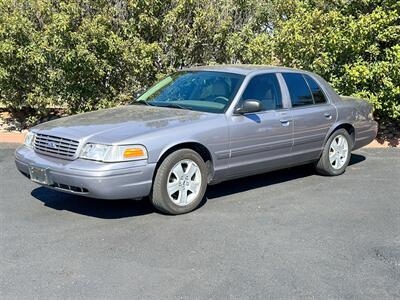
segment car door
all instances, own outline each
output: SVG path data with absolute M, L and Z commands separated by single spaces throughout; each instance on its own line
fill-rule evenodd
M 289 100 L 287 92 L 282 94 L 281 83 L 284 79 L 277 77 L 276 73 L 267 73 L 265 74 L 256 75 L 250 79 L 242 94 L 237 106 L 244 100 L 253 99 L 260 101 L 263 107 L 262 111 L 255 113 L 250 113 L 242 115 L 233 113 L 228 119 L 228 123 L 230 135 L 230 148 L 229 171 L 228 177 L 235 177 L 257 173 L 283 167 L 287 164 L 287 158 L 290 154 L 293 141 L 292 138 L 293 124 L 287 104 Z
M 329 102 L 329 100 L 317 81 L 307 74 L 297 73 L 283 73 L 282 75 L 285 81 L 291 100 L 291 113 L 294 127 L 293 138 L 292 159 L 294 163 L 299 163 L 317 159 L 320 155 L 323 148 L 325 139 L 328 132 L 335 121 L 337 116 L 337 112 L 335 106 Z

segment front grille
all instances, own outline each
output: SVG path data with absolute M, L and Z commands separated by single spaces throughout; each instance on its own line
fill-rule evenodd
M 42 134 L 37 134 L 34 141 L 34 148 L 36 152 L 43 154 L 60 158 L 69 159 L 73 159 L 79 146 L 79 142 L 74 140 L 53 136 Z

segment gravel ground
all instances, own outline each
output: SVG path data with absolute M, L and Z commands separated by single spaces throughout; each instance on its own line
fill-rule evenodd
M 400 151 L 396 149 L 370 149 L 357 151 L 353 154 L 351 164 L 344 175 L 332 178 L 315 175 L 310 167 L 300 167 L 223 183 L 209 188 L 206 203 L 199 209 L 189 214 L 175 217 L 155 213 L 147 201 L 107 201 L 82 198 L 51 191 L 33 184 L 16 171 L 13 160 L 13 146 L 2 144 L 0 151 L 0 299 L 90 298 L 185 299 L 225 299 L 307 298 L 392 299 L 400 297 Z

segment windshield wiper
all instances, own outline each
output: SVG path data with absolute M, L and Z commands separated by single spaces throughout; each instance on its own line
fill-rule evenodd
M 152 103 L 146 100 L 137 100 L 132 103 L 133 104 L 140 104 L 149 106 L 164 107 L 176 108 L 179 109 L 192 110 L 191 108 L 186 106 L 175 103 L 165 103 L 167 104 L 162 103 L 162 104 L 158 102 L 156 105 L 156 103 Z
M 132 103 L 135 104 L 143 104 L 149 106 L 155 106 L 155 105 L 150 103 L 146 100 L 136 100 Z
M 164 107 L 177 108 L 179 109 L 192 110 L 191 108 L 186 106 L 175 103 L 167 103 L 169 104 L 164 104 L 158 105 L 156 106 Z

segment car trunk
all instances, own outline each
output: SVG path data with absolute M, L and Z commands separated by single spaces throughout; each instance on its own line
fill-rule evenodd
M 367 118 L 372 118 L 373 108 L 373 107 L 367 100 L 355 97 L 347 96 L 343 96 L 341 95 L 340 97 L 342 100 L 346 102 L 350 102 L 354 104 L 354 106 L 358 112 Z

